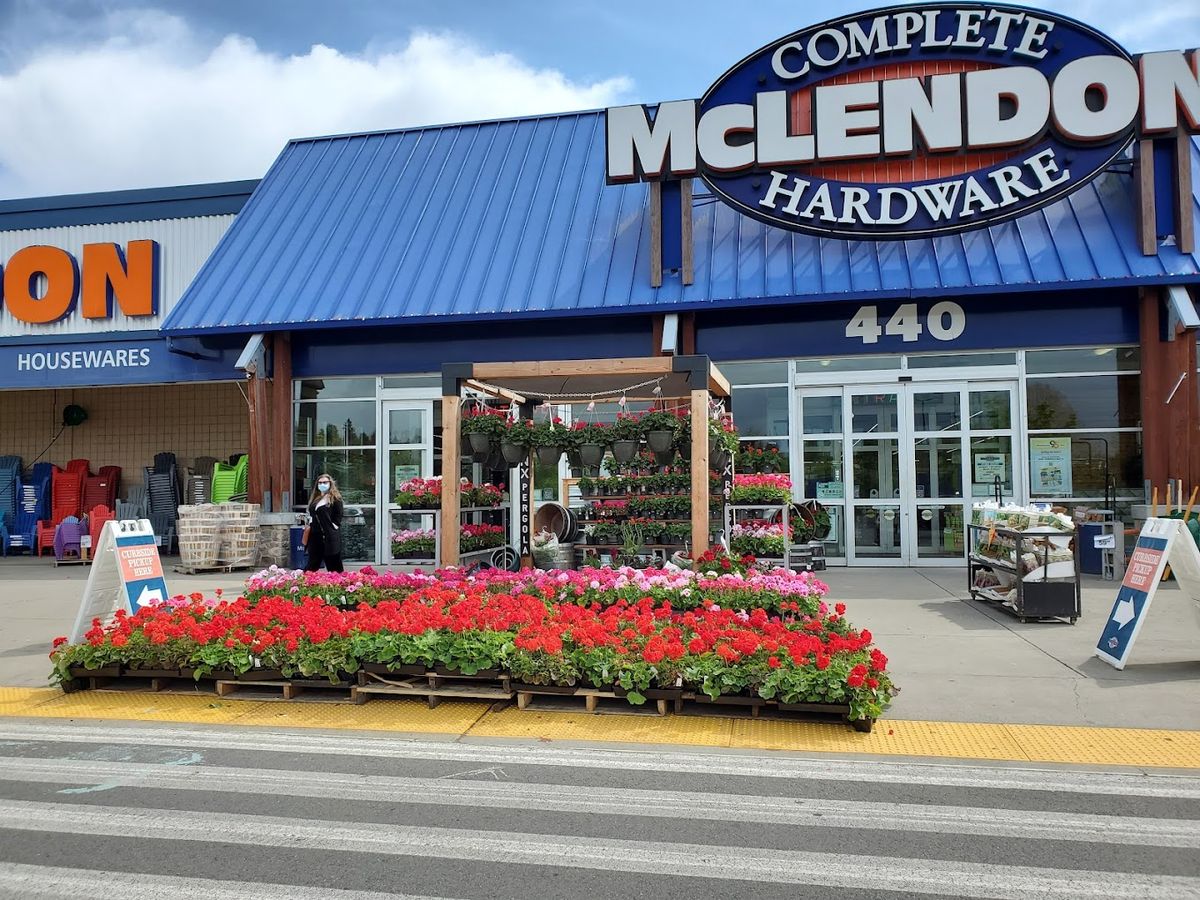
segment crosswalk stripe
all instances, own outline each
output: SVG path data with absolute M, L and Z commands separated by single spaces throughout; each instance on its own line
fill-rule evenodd
M 497 781 L 293 772 L 232 767 L 86 761 L 0 758 L 0 780 L 93 786 L 82 790 L 105 790 L 122 787 L 318 798 L 322 799 L 535 810 L 555 812 L 809 826 L 949 834 L 969 834 L 1011 838 L 1200 849 L 1200 828 L 1195 820 L 1053 812 L 938 805 L 772 797 L 693 792 L 567 786 L 505 781 L 502 769 L 489 772 Z
M 120 836 L 130 839 L 233 843 L 294 850 L 335 851 L 518 864 L 758 882 L 831 886 L 969 897 L 1056 898 L 1137 898 L 1141 900 L 1171 900 L 1200 894 L 1200 878 L 1127 873 L 1098 875 L 1087 871 L 920 859 L 548 835 L 531 835 L 479 830 L 372 824 L 359 826 L 330 821 L 312 822 L 278 817 L 0 800 L 0 828 L 62 834 Z
M 182 897 L 191 900 L 447 900 L 437 897 L 252 882 L 238 882 L 209 879 L 5 863 L 0 866 L 0 898 L 16 900 L 96 896 L 111 900 L 177 900 Z
M 621 749 L 579 749 L 405 740 L 361 735 L 318 735 L 287 732 L 244 732 L 172 728 L 107 728 L 65 725 L 29 726 L 7 723 L 0 725 L 0 753 L 7 744 L 90 743 L 283 753 L 326 756 L 469 763 L 476 768 L 497 765 L 564 766 L 626 771 L 875 783 L 1023 791 L 1043 791 L 1200 800 L 1200 777 L 1162 773 L 1121 773 L 1010 767 L 1000 768 L 969 765 L 923 764 L 802 757 L 782 754 L 756 755 L 710 752 Z

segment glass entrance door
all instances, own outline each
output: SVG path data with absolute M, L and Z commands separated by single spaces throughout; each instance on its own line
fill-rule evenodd
M 959 565 L 962 559 L 965 521 L 971 501 L 994 496 L 998 481 L 1003 498 L 1013 499 L 1015 486 L 1022 483 L 1015 446 L 1016 384 L 1012 382 L 871 384 L 799 391 L 802 494 L 822 501 L 845 518 L 845 556 L 849 564 L 912 566 Z
M 384 527 L 379 529 L 380 536 L 377 559 L 392 563 L 392 535 L 403 531 L 433 528 L 433 517 L 429 515 L 413 515 L 394 504 L 401 485 L 410 479 L 431 477 L 433 473 L 433 409 L 430 401 L 387 401 L 382 404 L 382 425 L 385 444 L 380 461 L 384 469 L 377 481 L 387 493 L 379 499 L 380 508 L 387 510 Z

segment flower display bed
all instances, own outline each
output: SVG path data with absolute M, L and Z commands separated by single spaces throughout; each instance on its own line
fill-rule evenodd
M 85 671 L 89 679 L 153 669 L 234 684 L 237 691 L 264 672 L 259 687 L 348 685 L 353 699 L 388 694 L 424 697 L 432 705 L 448 697 L 504 699 L 542 693 L 599 697 L 609 692 L 636 706 L 651 700 L 709 708 L 728 700 L 756 709 L 803 706 L 846 715 L 858 727 L 866 727 L 885 709 L 894 691 L 883 654 L 872 645 L 871 633 L 847 623 L 843 604 L 825 604 L 826 586 L 807 573 L 747 570 L 745 562 L 711 555 L 701 561 L 701 573 L 624 569 L 468 573 L 460 568 L 431 573 L 309 573 L 269 570 L 249 579 L 245 595 L 229 603 L 196 595 L 93 626 L 80 645 L 55 641 L 53 678 L 67 685 Z

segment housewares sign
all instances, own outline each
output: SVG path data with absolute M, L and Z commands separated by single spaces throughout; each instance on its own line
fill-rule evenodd
M 989 4 L 910 5 L 861 13 L 799 31 L 760 49 L 731 68 L 698 100 L 610 108 L 606 113 L 607 177 L 610 183 L 700 176 L 720 199 L 745 214 L 776 226 L 823 235 L 877 239 L 918 237 L 964 231 L 1022 215 L 1086 185 L 1126 151 L 1134 136 L 1159 137 L 1200 127 L 1200 82 L 1197 50 L 1148 53 L 1134 59 L 1110 38 L 1079 22 L 1041 10 Z

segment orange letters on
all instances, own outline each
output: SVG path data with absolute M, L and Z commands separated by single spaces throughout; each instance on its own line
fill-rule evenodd
M 151 240 L 129 241 L 124 254 L 119 245 L 112 243 L 85 244 L 83 250 L 82 313 L 85 318 L 109 318 L 112 314 L 114 297 L 123 314 L 127 316 L 150 316 L 156 313 L 156 243 Z
M 74 258 L 63 249 L 47 246 L 32 246 L 21 249 L 11 257 L 4 273 L 4 303 L 15 318 L 32 324 L 45 324 L 61 320 L 73 310 L 78 295 L 79 279 Z M 38 274 L 46 276 L 47 286 L 44 295 L 39 298 L 36 293 L 35 279 Z

